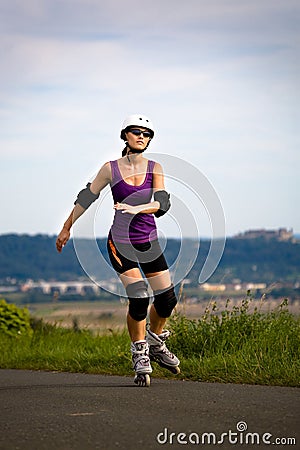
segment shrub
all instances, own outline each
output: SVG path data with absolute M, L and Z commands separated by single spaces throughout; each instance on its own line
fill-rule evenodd
M 27 308 L 20 308 L 13 304 L 8 304 L 3 298 L 0 302 L 0 332 L 10 336 L 27 335 L 32 335 L 32 329 L 30 325 L 30 317 L 29 312 Z

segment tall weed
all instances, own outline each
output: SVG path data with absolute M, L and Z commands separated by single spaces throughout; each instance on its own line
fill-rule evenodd
M 189 377 L 193 379 L 228 381 L 247 383 L 278 384 L 285 385 L 300 385 L 300 361 L 299 357 L 300 341 L 300 324 L 299 319 L 289 313 L 285 299 L 276 310 L 266 313 L 256 307 L 251 311 L 252 302 L 250 291 L 240 305 L 230 308 L 230 300 L 228 300 L 224 310 L 219 312 L 216 302 L 211 302 L 207 307 L 202 317 L 198 320 L 191 320 L 178 314 L 173 316 L 170 322 L 173 333 L 170 344 L 173 351 L 182 358 L 184 367 L 188 366 Z

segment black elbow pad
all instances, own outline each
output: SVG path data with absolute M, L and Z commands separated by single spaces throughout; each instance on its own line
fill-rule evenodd
M 156 213 L 153 214 L 157 217 L 157 218 L 162 216 L 169 210 L 171 205 L 170 200 L 170 194 L 164 190 L 159 190 L 161 191 L 156 191 L 154 194 L 154 200 L 159 202 L 160 203 L 160 207 Z
M 99 197 L 100 193 L 98 194 L 93 194 L 90 190 L 91 183 L 88 183 L 85 189 L 81 190 L 78 194 L 77 198 L 74 203 L 76 205 L 77 203 L 85 209 L 86 209 Z

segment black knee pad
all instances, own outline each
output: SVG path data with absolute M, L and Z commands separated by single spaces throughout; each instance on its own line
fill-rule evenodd
M 155 291 L 154 294 L 154 301 L 153 303 L 157 313 L 160 317 L 164 318 L 168 318 L 171 314 L 173 310 L 177 303 L 177 300 L 173 285 L 171 287 L 166 290 L 162 291 Z
M 145 282 L 141 280 L 137 282 L 129 284 L 126 288 L 127 295 L 129 300 L 129 313 L 132 318 L 137 321 L 141 321 L 145 319 L 147 315 L 147 313 L 149 302 L 149 295 L 147 290 L 147 286 Z

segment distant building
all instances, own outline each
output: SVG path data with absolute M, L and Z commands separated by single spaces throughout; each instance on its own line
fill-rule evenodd
M 205 284 L 201 285 L 202 290 L 207 291 L 225 291 L 226 289 L 226 285 L 224 284 L 217 284 L 203 283 Z
M 280 228 L 276 230 L 257 229 L 255 230 L 248 230 L 233 237 L 236 239 L 250 239 L 263 238 L 268 240 L 273 239 L 280 241 L 287 241 L 292 240 L 294 239 L 293 230 L 293 229 L 288 230 L 285 228 Z

